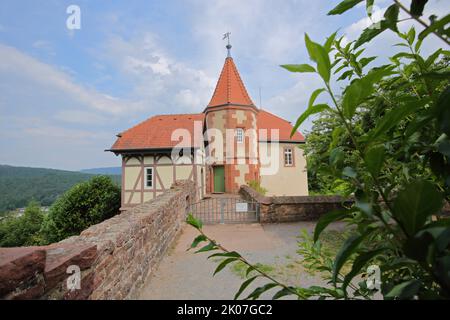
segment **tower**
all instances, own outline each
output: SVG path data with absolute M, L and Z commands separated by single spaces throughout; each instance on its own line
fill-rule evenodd
M 206 178 L 207 192 L 218 192 L 237 193 L 240 186 L 251 180 L 259 181 L 259 165 L 258 148 L 257 119 L 258 109 L 249 96 L 230 53 L 231 47 L 228 41 L 227 49 L 228 53 L 214 92 L 212 97 L 204 112 L 208 139 L 207 156 L 209 158 Z

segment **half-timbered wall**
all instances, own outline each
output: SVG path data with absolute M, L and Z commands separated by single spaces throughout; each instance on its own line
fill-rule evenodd
M 122 155 L 122 202 L 121 210 L 125 210 L 155 198 L 165 192 L 177 180 L 189 180 L 194 181 L 197 189 L 197 197 L 203 197 L 205 193 L 205 168 L 202 161 L 203 159 L 201 155 L 196 155 L 198 161 L 194 161 L 193 156 L 186 156 L 180 157 L 173 161 L 170 153 L 159 153 L 157 154 L 152 154 Z M 145 180 L 146 168 L 153 168 L 153 185 L 150 187 L 146 186 Z

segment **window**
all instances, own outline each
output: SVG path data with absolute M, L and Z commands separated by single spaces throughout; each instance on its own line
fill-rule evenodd
M 238 143 L 243 143 L 244 141 L 244 130 L 241 128 L 237 128 L 236 131 L 236 139 Z
M 145 168 L 145 187 L 148 188 L 152 188 L 153 186 L 153 168 Z
M 294 163 L 293 158 L 293 152 L 292 148 L 285 148 L 284 151 L 284 162 L 285 166 L 293 166 Z

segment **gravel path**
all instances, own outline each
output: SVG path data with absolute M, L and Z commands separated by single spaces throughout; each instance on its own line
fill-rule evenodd
M 210 252 L 196 254 L 192 251 L 186 251 L 197 234 L 196 230 L 190 226 L 186 225 L 168 253 L 161 262 L 157 270 L 147 281 L 142 291 L 140 299 L 196 299 L 202 300 L 221 299 L 232 299 L 243 281 L 239 274 L 227 267 L 213 277 L 212 274 L 217 266 L 216 262 L 206 259 Z M 298 222 L 296 223 L 272 224 L 265 225 L 255 224 L 227 225 L 204 225 L 204 232 L 228 249 L 238 251 L 253 263 L 259 262 L 267 265 L 278 266 L 288 265 L 295 259 L 301 258 L 296 252 L 297 248 L 297 238 L 300 229 L 305 228 L 312 232 L 315 222 Z M 302 270 L 290 270 L 283 268 L 278 277 L 290 284 L 295 284 L 304 286 L 325 284 L 319 276 L 312 276 Z M 245 292 L 251 293 L 251 289 L 265 283 L 267 281 L 257 279 Z M 264 294 L 261 298 L 270 299 L 276 291 L 276 288 Z

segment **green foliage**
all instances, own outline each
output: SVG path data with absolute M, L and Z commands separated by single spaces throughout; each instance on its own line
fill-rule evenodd
M 57 200 L 52 206 L 43 223 L 41 232 L 45 242 L 48 243 L 56 242 L 79 233 L 90 226 L 98 223 L 119 213 L 120 203 L 120 189 L 109 177 L 103 176 L 97 176 L 88 181 L 76 185 Z
M 267 189 L 263 188 L 260 183 L 261 182 L 254 180 L 252 180 L 247 182 L 248 186 L 250 187 L 262 195 L 265 195 L 267 193 Z
M 320 74 L 334 103 L 333 112 L 323 113 L 327 122 L 330 116 L 337 125 L 335 129 L 330 128 L 331 137 L 319 146 L 329 153 L 328 164 L 324 156 L 317 161 L 332 167 L 328 172 L 330 176 L 347 181 L 356 199 L 350 216 L 347 211 L 330 213 L 318 220 L 314 240 L 319 239 L 321 233 L 330 222 L 345 219 L 348 224 L 357 226 L 357 233 L 348 237 L 334 258 L 331 279 L 335 290 L 341 290 L 347 298 L 347 288 L 355 277 L 361 274 L 373 259 L 381 259 L 383 288 L 381 292 L 387 298 L 450 298 L 449 285 L 450 255 L 449 222 L 444 219 L 436 230 L 431 216 L 439 216 L 444 197 L 449 198 L 449 160 L 446 147 L 449 139 L 442 130 L 442 112 L 446 99 L 449 82 L 446 78 L 430 80 L 420 76 L 437 70 L 449 70 L 445 57 L 436 63 L 437 58 L 446 54 L 440 49 L 425 60 L 419 56 L 420 43 L 415 43 L 415 32 L 412 28 L 408 33 L 399 35 L 411 53 L 404 52 L 391 58 L 392 64 L 373 69 L 365 75 L 359 55 L 364 51 L 354 52 L 357 45 L 351 43 L 344 48 L 340 47 L 340 39 L 335 42 L 335 58 L 340 60 L 332 65 L 357 77 L 345 88 L 342 100 L 338 102 L 334 93 Z M 352 256 L 356 256 L 351 272 L 341 281 L 339 276 L 341 268 Z M 365 292 L 364 297 L 371 295 L 364 283 L 359 283 L 354 293 Z M 336 136 L 343 131 L 338 127 L 344 127 L 350 141 L 337 140 Z M 431 159 L 439 161 L 439 165 L 431 166 Z M 368 237 L 370 245 L 362 245 Z M 407 263 L 397 264 L 406 259 Z
M 321 299 L 371 299 L 377 289 L 371 290 L 366 281 L 355 280 L 364 278 L 369 266 L 375 264 L 379 267 L 381 279 L 380 293 L 386 299 L 450 299 L 450 219 L 441 214 L 444 202 L 450 203 L 450 81 L 449 52 L 440 48 L 427 57 L 423 57 L 420 51 L 423 38 L 432 33 L 450 46 L 447 16 L 439 20 L 432 16 L 429 26 L 418 18 L 423 15 L 426 1 L 412 0 L 409 9 L 396 0 L 386 10 L 380 23 L 364 30 L 357 41 L 342 45 L 342 37 L 336 40 L 336 34 L 331 35 L 322 46 L 305 35 L 305 45 L 310 58 L 316 65 L 312 68 L 284 68 L 296 72 L 315 69 L 325 88 L 315 90 L 305 111 L 297 120 L 297 127 L 313 113 L 321 117 L 314 122 L 312 132 L 308 134 L 305 149 L 308 165 L 309 180 L 314 180 L 313 190 L 329 192 L 334 189 L 333 184 L 338 182 L 344 196 L 352 196 L 354 200 L 352 205 L 344 211 L 328 213 L 318 221 L 313 241 L 305 241 L 300 251 L 310 266 L 326 274 L 329 286 L 295 287 L 287 286 L 240 257 L 237 259 L 248 265 L 248 271 L 257 270 L 260 276 L 267 279 L 268 283 L 254 290 L 248 297 L 257 299 L 264 291 L 281 286 L 275 297 L 294 295 L 301 299 L 315 297 Z M 388 29 L 397 33 L 401 42 L 394 45 L 405 50 L 389 58 L 389 64 L 366 70 L 376 57 L 361 57 L 365 50 L 358 48 Z M 327 226 L 335 220 L 341 220 L 351 229 L 339 249 L 331 255 L 323 254 L 320 241 Z M 427 27 L 417 36 L 414 27 L 405 33 L 399 32 L 397 27 L 400 9 Z M 362 1 L 343 0 L 328 14 L 341 14 Z M 327 108 L 311 109 L 320 92 L 326 92 L 332 102 Z M 342 89 L 337 92 L 331 87 L 332 74 Z M 370 8 L 375 1 L 367 0 L 365 5 Z M 215 246 L 217 250 L 226 250 L 220 246 Z
M 0 220 L 0 247 L 7 247 L 38 245 L 41 241 L 39 232 L 44 219 L 44 215 L 39 204 L 35 201 L 31 201 L 26 208 L 22 216 L 18 217 L 12 215 Z
M 5 165 L 0 165 L 0 211 L 6 211 L 24 207 L 32 200 L 36 200 L 43 206 L 50 206 L 57 198 L 76 184 L 91 179 L 94 175 L 75 172 L 49 169 L 18 167 L 7 166 Z M 111 176 L 114 181 L 120 184 L 120 176 Z

